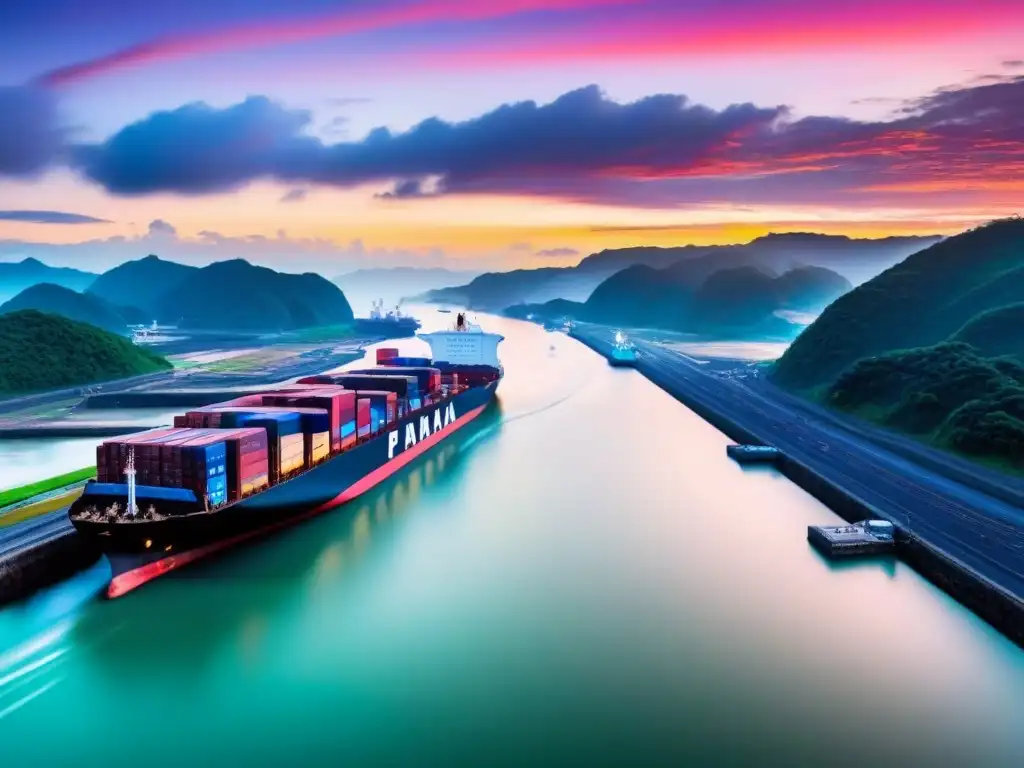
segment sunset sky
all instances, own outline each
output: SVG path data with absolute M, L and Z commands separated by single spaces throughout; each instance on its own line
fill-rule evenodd
M 807 230 L 865 236 L 956 232 L 982 220 L 1019 212 L 1024 195 L 1024 4 L 1019 0 L 472 0 L 190 0 L 149 3 L 125 0 L 18 0 L 0 4 L 0 259 L 35 256 L 51 263 L 98 270 L 151 252 L 196 263 L 239 256 L 284 269 L 315 269 L 331 276 L 359 266 L 415 265 L 500 268 L 565 265 L 606 246 L 742 242 L 769 231 Z

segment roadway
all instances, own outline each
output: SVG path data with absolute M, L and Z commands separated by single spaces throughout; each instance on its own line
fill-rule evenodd
M 0 568 L 4 560 L 22 551 L 38 546 L 65 535 L 74 530 L 68 518 L 68 506 L 61 508 L 10 526 L 0 528 Z
M 660 345 L 633 339 L 638 351 L 637 370 L 655 376 L 665 389 L 729 417 L 734 422 L 876 509 L 881 515 L 902 526 L 932 546 L 956 558 L 1016 596 L 1024 600 L 1024 509 L 918 464 L 802 404 L 769 386 L 756 385 L 708 374 L 693 359 Z M 610 340 L 610 332 L 586 328 L 584 334 Z

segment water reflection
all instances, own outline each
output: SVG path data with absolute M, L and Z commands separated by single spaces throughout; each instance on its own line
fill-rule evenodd
M 446 494 L 449 487 L 460 482 L 469 446 L 477 443 L 479 435 L 496 436 L 500 430 L 502 411 L 499 400 L 476 420 L 388 480 L 346 506 L 284 530 L 269 539 L 234 550 L 170 574 L 121 599 L 89 606 L 72 628 L 73 644 L 88 649 L 90 665 L 116 685 L 140 675 L 161 677 L 161 682 L 171 686 L 211 668 L 231 646 L 252 663 L 257 663 L 270 617 L 294 609 L 347 578 L 357 578 L 359 567 L 367 556 L 388 557 L 390 528 L 414 509 L 421 494 Z M 102 643 L 93 642 L 100 634 L 106 636 Z M 117 632 L 109 633 L 111 624 L 117 624 Z
M 48 645 L 39 645 L 37 623 L 15 639 L 39 648 L 15 663 L 18 671 L 60 650 L 64 654 L 17 679 L 30 681 L 0 707 L 20 706 L 0 721 L 0 755 L 13 765 L 106 765 L 203 765 L 539 764 L 824 765 L 839 763 L 888 765 L 1017 765 L 1024 746 L 1024 655 L 902 564 L 826 565 L 806 542 L 806 525 L 838 523 L 836 516 L 773 470 L 745 471 L 725 456 L 726 438 L 633 371 L 615 371 L 579 344 L 516 321 L 488 317 L 487 326 L 506 336 L 502 406 L 355 503 L 253 545 L 169 576 L 112 603 L 91 603 Z

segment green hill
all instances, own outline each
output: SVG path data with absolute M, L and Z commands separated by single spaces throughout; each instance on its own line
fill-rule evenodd
M 90 325 L 34 310 L 22 310 L 0 316 L 0 396 L 10 396 L 22 393 L 82 385 L 171 369 L 171 364 L 167 360 L 145 349 L 133 345 L 129 340 Z
M 162 322 L 175 323 L 187 329 L 224 330 L 267 333 L 296 330 L 310 327 L 347 324 L 353 320 L 353 312 L 343 292 L 335 285 L 321 276 L 309 273 L 300 275 L 281 273 L 239 259 L 215 263 L 189 273 L 185 278 L 161 295 L 155 306 L 155 317 Z
M 831 382 L 844 370 L 859 360 L 894 350 L 928 346 L 944 340 L 974 315 L 1013 301 L 1024 301 L 1024 297 L 1003 287 L 1021 285 L 1018 270 L 1024 266 L 1024 219 L 1007 219 L 994 222 L 943 241 L 913 255 L 833 302 L 823 314 L 799 336 L 775 366 L 773 377 L 783 385 L 797 389 L 810 388 Z
M 42 283 L 29 287 L 10 300 L 0 306 L 0 315 L 22 310 L 31 309 L 53 314 L 95 326 L 111 332 L 126 335 L 129 324 L 139 322 L 138 311 L 131 308 L 119 308 L 90 293 L 79 293 L 67 288 L 47 283 Z
M 827 391 L 826 402 L 887 426 L 917 435 L 932 443 L 1018 469 L 1024 469 L 1024 364 L 1009 358 L 986 358 L 970 345 L 960 342 L 946 342 L 923 348 L 894 351 L 859 361 L 840 375 Z
M 1024 303 L 1016 303 L 979 314 L 966 323 L 951 339 L 969 344 L 986 357 L 1010 355 L 1024 363 Z
M 145 316 L 140 322 L 147 323 L 154 319 L 153 315 L 163 295 L 176 287 L 189 276 L 199 271 L 199 268 L 164 260 L 154 255 L 149 255 L 144 258 L 124 263 L 107 271 L 95 279 L 88 291 L 109 303 L 117 305 L 129 304 L 141 310 Z

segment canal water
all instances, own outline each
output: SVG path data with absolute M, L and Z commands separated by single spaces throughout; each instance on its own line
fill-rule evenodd
M 726 438 L 633 371 L 615 370 L 573 340 L 520 322 L 482 317 L 486 328 L 503 332 L 506 373 L 497 407 L 390 481 L 347 506 L 260 543 L 165 577 L 116 602 L 94 599 L 106 576 L 104 563 L 27 603 L 0 611 L 0 755 L 3 765 L 436 765 L 465 764 L 920 765 L 1013 766 L 1024 752 L 1024 653 L 901 564 L 878 560 L 833 568 L 804 540 L 807 524 L 836 522 L 832 513 L 770 469 L 743 470 L 725 457 Z

